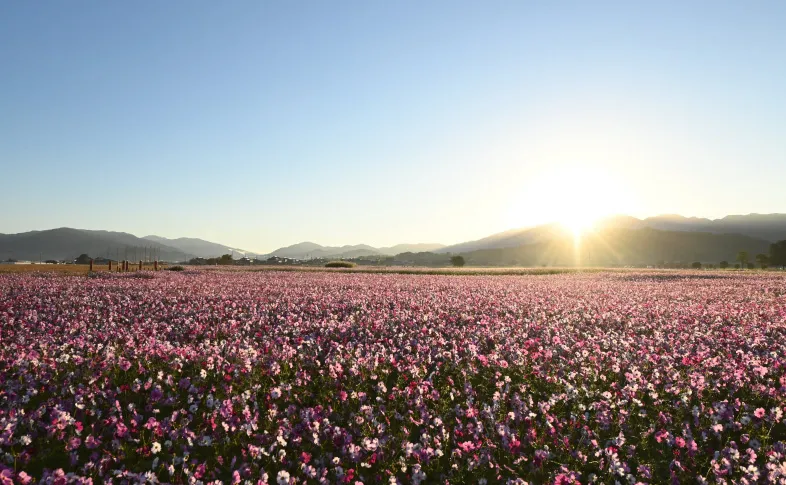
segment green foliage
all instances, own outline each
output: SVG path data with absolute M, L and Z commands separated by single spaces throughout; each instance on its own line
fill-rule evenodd
M 176 266 L 173 266 L 166 268 L 166 270 L 171 271 L 182 271 L 185 269 L 184 267 L 179 265 L 174 265 Z
M 465 264 L 465 259 L 460 255 L 455 255 L 457 256 L 452 256 L 450 259 L 451 264 L 455 267 L 463 267 Z
M 80 256 L 76 258 L 75 263 L 78 264 L 89 264 L 91 260 L 90 256 L 86 254 L 81 254 Z
M 729 265 L 728 261 L 724 261 L 726 260 L 719 262 L 719 266 L 721 269 L 725 269 L 729 267 Z
M 701 269 L 702 266 L 701 262 L 693 262 L 691 266 L 694 269 Z
M 357 265 L 355 263 L 347 261 L 333 261 L 326 263 L 324 266 L 328 268 L 353 268 Z
M 734 266 L 735 269 L 740 269 L 740 264 L 738 263 L 737 262 Z
M 786 267 L 786 240 L 782 240 L 771 245 L 770 248 L 770 265 L 775 266 Z
M 737 255 L 736 260 L 740 263 L 741 267 L 745 268 L 747 265 L 748 260 L 749 256 L 747 251 L 739 251 Z
M 450 262 L 450 256 L 447 254 L 428 252 L 420 252 L 416 253 L 410 252 L 396 254 L 394 261 L 390 264 L 404 263 L 405 265 L 424 266 L 447 266 Z
M 770 259 L 768 255 L 761 253 L 756 255 L 755 259 L 762 269 L 766 268 L 768 264 Z

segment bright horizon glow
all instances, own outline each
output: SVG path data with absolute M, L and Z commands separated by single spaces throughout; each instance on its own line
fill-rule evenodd
M 634 196 L 623 181 L 597 167 L 590 167 L 577 164 L 567 164 L 544 172 L 527 183 L 524 189 L 524 196 L 512 204 L 508 226 L 513 227 L 524 227 L 552 223 L 558 223 L 576 237 L 593 228 L 596 223 L 603 218 L 635 211 L 637 203 Z M 533 206 L 537 208 L 538 220 L 527 220 Z

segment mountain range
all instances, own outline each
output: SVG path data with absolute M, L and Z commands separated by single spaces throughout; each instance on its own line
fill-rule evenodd
M 662 215 L 641 219 L 629 216 L 619 215 L 602 219 L 595 224 L 595 230 L 622 229 L 642 229 L 646 228 L 666 231 L 689 232 L 703 232 L 715 234 L 737 234 L 772 242 L 786 239 L 786 214 L 749 214 L 747 215 L 731 215 L 718 219 L 695 218 L 676 215 Z M 443 247 L 435 252 L 442 253 L 461 253 L 484 249 L 509 248 L 548 241 L 563 234 L 564 230 L 559 224 L 547 224 L 541 226 L 511 230 L 499 233 L 477 240 Z
M 143 237 L 143 239 L 173 248 L 187 255 L 204 258 L 208 258 L 220 256 L 224 254 L 230 254 L 235 253 L 241 255 L 245 255 L 249 252 L 240 249 L 196 238 L 190 238 L 184 237 L 173 239 L 152 235 Z
M 189 255 L 178 249 L 156 241 L 140 238 L 129 233 L 95 230 L 84 230 L 69 228 L 58 228 L 48 230 L 36 231 L 14 234 L 0 234 L 0 262 L 8 259 L 23 260 L 71 260 L 84 253 L 92 257 L 108 257 L 114 259 L 126 259 L 134 261 L 144 259 L 146 255 L 155 255 L 163 261 L 181 260 Z
M 613 216 L 598 222 L 594 230 L 586 235 L 585 249 L 590 252 L 594 246 L 595 262 L 611 262 L 615 264 L 650 261 L 654 258 L 670 260 L 732 259 L 737 250 L 746 250 L 754 254 L 766 251 L 771 242 L 786 239 L 786 214 L 729 215 L 719 219 L 694 218 L 675 215 L 664 215 L 641 219 L 628 216 Z M 478 264 L 555 264 L 571 257 L 572 238 L 558 223 L 505 231 L 477 240 L 446 246 L 439 244 L 401 244 L 389 247 L 375 247 L 367 245 L 323 246 L 309 241 L 280 248 L 259 258 L 265 259 L 272 256 L 298 259 L 409 255 L 421 253 L 420 260 L 447 261 L 449 254 L 466 254 L 469 262 Z M 60 228 L 14 234 L 0 234 L 0 259 L 33 260 L 43 259 L 70 260 L 83 253 L 93 256 L 137 260 L 152 252 L 162 260 L 180 261 L 194 257 L 210 258 L 224 254 L 249 255 L 247 251 L 226 245 L 195 238 L 181 238 L 171 239 L 153 235 L 141 237 L 122 232 Z
M 390 247 L 384 247 L 376 248 L 365 244 L 351 245 L 347 245 L 338 247 L 322 246 L 312 242 L 304 242 L 275 250 L 267 256 L 298 259 L 302 260 L 316 258 L 353 258 L 365 256 L 375 256 L 382 255 L 393 256 L 397 254 L 409 252 L 429 252 L 439 250 L 445 246 L 441 244 L 430 244 L 426 243 L 414 244 L 400 244 Z

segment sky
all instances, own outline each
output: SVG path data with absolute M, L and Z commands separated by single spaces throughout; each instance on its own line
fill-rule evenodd
M 261 253 L 306 240 L 329 245 L 365 243 L 378 246 L 420 242 L 459 243 L 502 231 L 572 217 L 622 213 L 641 217 L 669 213 L 716 218 L 729 214 L 786 212 L 786 28 L 786 1 L 535 2 L 521 1 L 203 1 L 61 2 L 1 2 L 0 14 L 0 233 L 68 227 L 125 231 L 141 236 L 198 237 Z

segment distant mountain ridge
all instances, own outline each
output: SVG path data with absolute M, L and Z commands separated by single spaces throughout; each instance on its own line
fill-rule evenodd
M 143 239 L 152 241 L 175 248 L 183 253 L 202 258 L 218 257 L 224 254 L 230 254 L 235 253 L 241 255 L 245 255 L 249 252 L 240 249 L 196 238 L 190 238 L 184 237 L 173 239 L 152 235 L 143 237 Z
M 306 259 L 329 258 L 353 258 L 365 256 L 393 256 L 397 254 L 408 252 L 423 252 L 434 251 L 445 246 L 441 244 L 417 243 L 419 244 L 401 244 L 390 247 L 377 248 L 364 244 L 337 246 L 339 247 L 322 246 L 312 242 L 303 242 L 278 249 L 262 257 L 279 257 L 305 260 Z
M 736 243 L 742 249 L 765 252 L 770 242 L 786 239 L 786 214 L 749 214 L 745 215 L 731 215 L 718 219 L 663 215 L 641 219 L 623 215 L 609 217 L 598 222 L 594 233 L 605 233 L 646 246 L 650 252 L 683 257 L 706 255 L 731 257 L 727 254 Z M 210 258 L 229 253 L 257 256 L 237 248 L 196 238 L 181 238 L 171 239 L 153 235 L 142 238 L 123 232 L 63 228 L 12 234 L 0 234 L 0 260 L 71 260 L 83 253 L 96 257 L 106 257 L 135 260 L 154 253 L 163 261 L 177 261 L 197 257 Z M 379 248 L 364 244 L 337 246 L 324 246 L 311 242 L 304 242 L 281 248 L 259 257 L 263 259 L 273 256 L 304 260 L 318 258 L 354 258 L 364 256 L 391 256 L 420 253 L 438 253 L 443 260 L 447 253 L 475 254 L 471 261 L 481 261 L 483 252 L 516 248 L 552 247 L 559 241 L 568 241 L 566 230 L 558 224 L 546 224 L 541 226 L 505 231 L 480 239 L 447 246 L 440 244 L 403 244 Z M 522 252 L 504 251 L 498 255 L 511 256 L 510 261 L 540 261 L 530 256 L 524 257 Z M 661 250 L 639 240 L 645 236 L 667 245 Z M 701 243 L 726 248 L 721 251 L 705 252 L 697 247 Z M 691 246 L 691 252 L 680 251 L 675 245 L 680 241 Z M 627 253 L 633 258 L 634 250 L 620 247 L 620 253 Z M 638 254 L 634 259 L 640 260 L 645 256 Z M 725 237 L 709 237 L 702 234 Z
M 95 230 L 85 230 L 69 228 L 58 228 L 48 230 L 36 231 L 14 234 L 0 234 L 0 261 L 11 259 L 36 261 L 40 260 L 71 260 L 84 253 L 92 257 L 108 257 L 112 259 L 125 259 L 134 260 L 145 259 L 146 254 L 151 258 L 155 255 L 162 260 L 173 261 L 193 256 L 170 246 L 122 232 Z
M 693 231 L 670 231 L 648 227 L 630 228 L 609 227 L 586 233 L 578 241 L 569 233 L 549 239 L 513 247 L 487 248 L 461 253 L 469 265 L 480 266 L 635 266 L 672 264 L 678 263 L 686 267 L 694 262 L 718 265 L 722 260 L 734 265 L 738 251 L 748 251 L 749 262 L 754 262 L 757 254 L 769 252 L 770 241 L 739 234 L 716 233 Z M 431 254 L 436 258 L 447 258 L 447 254 Z
M 697 232 L 708 232 L 718 234 L 740 234 L 773 242 L 786 239 L 786 214 L 759 214 L 754 213 L 746 215 L 729 215 L 719 219 L 711 219 L 687 217 L 676 215 L 664 215 L 647 218 L 642 221 L 647 227 L 665 230 L 677 230 Z
M 11 234 L 0 234 L 0 262 L 10 259 L 23 261 L 54 260 L 72 260 L 84 253 L 92 257 L 104 257 L 135 260 L 154 255 L 165 261 L 182 261 L 196 257 L 209 258 L 234 253 L 236 258 L 240 256 L 258 257 L 262 259 L 273 256 L 297 259 L 320 258 L 351 258 L 378 255 L 394 255 L 399 253 L 432 251 L 444 246 L 440 244 L 401 244 L 390 247 L 377 248 L 364 244 L 327 247 L 314 243 L 306 242 L 279 249 L 267 255 L 258 255 L 245 250 L 201 239 L 184 237 L 172 239 L 154 235 L 139 237 L 128 233 L 99 230 L 86 230 L 62 227 L 54 229 Z
M 596 224 L 598 229 L 607 229 L 612 228 L 639 229 L 648 228 L 666 231 L 703 232 L 715 234 L 737 234 L 771 242 L 786 239 L 786 214 L 749 214 L 747 215 L 731 215 L 718 219 L 688 217 L 677 215 L 661 215 L 643 219 L 622 215 L 613 216 L 603 219 Z M 447 246 L 435 251 L 441 253 L 458 253 L 486 249 L 511 248 L 550 240 L 563 234 L 565 230 L 557 224 L 547 224 L 541 226 L 509 230 L 477 240 Z

